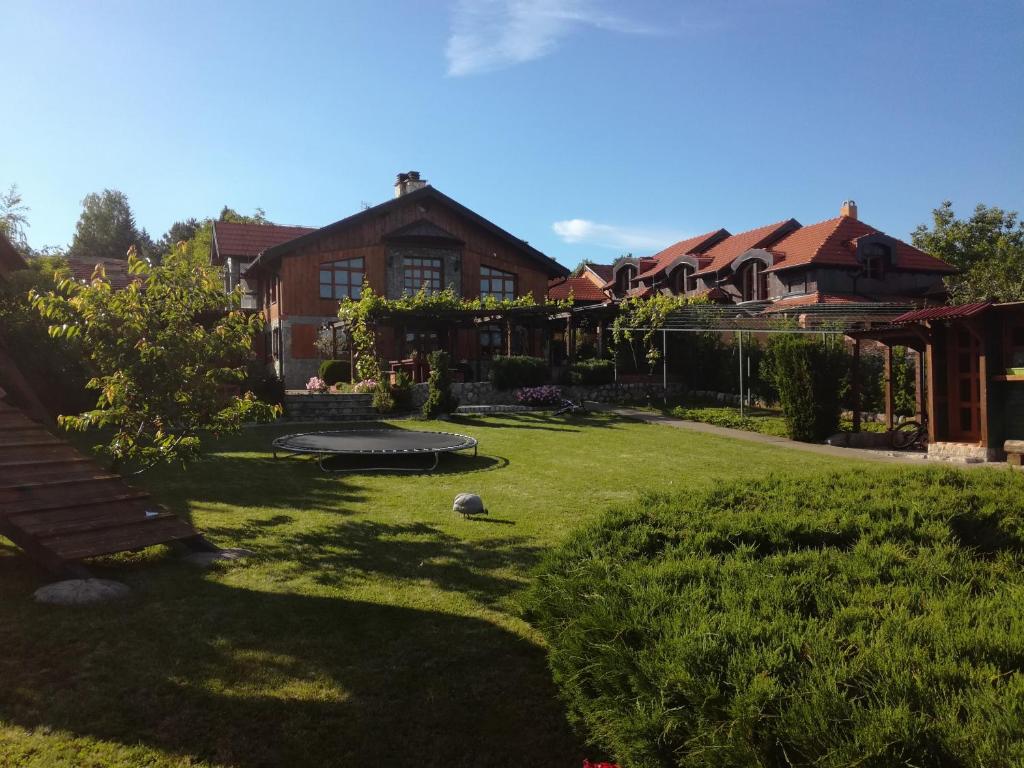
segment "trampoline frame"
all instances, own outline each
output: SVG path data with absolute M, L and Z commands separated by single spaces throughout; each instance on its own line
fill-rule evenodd
M 422 433 L 450 436 L 462 438 L 464 443 L 456 446 L 436 448 L 374 449 L 324 450 L 309 448 L 290 448 L 281 443 L 287 439 L 312 435 L 321 435 L 329 433 L 342 433 L 352 435 L 394 433 L 401 434 L 402 430 L 376 429 L 372 430 L 324 430 L 284 435 L 272 440 L 272 450 L 274 459 L 278 459 L 278 450 L 293 455 L 316 455 L 320 471 L 337 473 L 387 471 L 396 472 L 430 472 L 437 468 L 441 453 L 456 452 L 473 448 L 475 458 L 478 454 L 478 441 L 474 438 L 458 433 L 431 431 L 415 431 Z M 428 467 L 403 468 L 399 467 L 365 467 L 345 469 L 330 469 L 324 466 L 324 459 L 331 456 L 354 455 L 401 456 L 427 454 L 433 453 L 433 463 Z

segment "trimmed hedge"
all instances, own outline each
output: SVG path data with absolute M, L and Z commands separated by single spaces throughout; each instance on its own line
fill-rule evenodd
M 806 442 L 820 442 L 839 431 L 842 400 L 846 391 L 849 359 L 841 345 L 794 334 L 779 334 L 771 338 L 761 367 L 764 377 L 770 380 L 777 392 L 790 438 Z
M 527 356 L 495 356 L 491 362 L 489 378 L 492 384 L 497 390 L 504 390 L 538 386 L 547 382 L 549 373 L 547 361 L 542 358 Z
M 570 383 L 574 385 L 600 385 L 612 383 L 615 377 L 615 362 L 605 359 L 592 359 L 590 360 L 582 360 L 571 366 L 569 375 Z
M 579 532 L 547 558 L 527 596 L 527 617 L 540 629 L 550 646 L 550 664 L 571 716 L 592 741 L 631 768 L 733 766 L 795 766 L 880 768 L 891 766 L 1016 766 L 1024 764 L 1024 476 L 1010 472 L 933 469 L 842 473 L 816 481 L 772 478 L 672 496 L 649 496 Z
M 348 360 L 325 360 L 320 363 L 318 375 L 328 386 L 341 382 L 350 382 L 351 378 L 351 367 Z
M 452 377 L 450 367 L 450 356 L 444 351 L 434 351 L 429 354 L 428 360 L 430 371 L 428 378 L 428 392 L 427 397 L 422 407 L 422 416 L 429 419 L 453 412 L 458 407 L 458 402 L 451 392 Z

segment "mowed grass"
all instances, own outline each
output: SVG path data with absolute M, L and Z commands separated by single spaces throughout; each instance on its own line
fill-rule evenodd
M 394 422 L 395 428 L 458 431 L 479 438 L 480 456 L 443 457 L 440 473 L 324 475 L 312 460 L 271 458 L 269 442 L 296 427 L 257 427 L 209 446 L 210 456 L 187 470 L 161 469 L 135 479 L 223 547 L 249 547 L 256 556 L 205 571 L 187 565 L 168 547 L 104 559 L 93 572 L 131 585 L 134 596 L 125 602 L 77 610 L 36 605 L 30 592 L 48 580 L 11 547 L 0 547 L 0 766 L 576 766 L 594 753 L 569 729 L 551 681 L 539 635 L 519 617 L 518 596 L 542 554 L 613 503 L 633 499 L 639 492 L 702 488 L 721 478 L 753 478 L 770 472 L 808 478 L 851 462 L 596 415 L 566 420 L 529 414 L 445 422 Z M 461 491 L 480 492 L 492 514 L 467 521 L 451 512 L 452 498 Z

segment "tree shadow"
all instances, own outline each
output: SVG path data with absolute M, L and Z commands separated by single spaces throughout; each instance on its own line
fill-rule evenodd
M 227 586 L 185 568 L 168 565 L 133 586 L 141 598 L 82 610 L 42 607 L 24 601 L 8 607 L 9 620 L 0 623 L 0 680 L 0 720 L 66 740 L 68 734 L 87 739 L 83 761 L 97 739 L 135 749 L 142 745 L 185 759 L 246 768 L 269 766 L 463 766 L 580 765 L 584 752 L 567 725 L 539 647 L 490 622 L 464 616 L 327 597 L 252 591 Z
M 604 429 L 619 429 L 622 420 L 614 415 L 594 414 L 584 414 L 557 416 L 547 413 L 529 413 L 508 413 L 488 415 L 484 419 L 479 415 L 453 415 L 448 419 L 453 423 L 480 429 L 515 429 L 563 432 L 580 432 L 585 426 Z
M 526 585 L 525 575 L 539 562 L 544 550 L 523 537 L 464 540 L 424 523 L 386 523 L 363 520 L 346 520 L 310 531 L 279 532 L 269 541 L 263 525 L 244 522 L 238 525 L 209 527 L 206 531 L 213 537 L 231 541 L 241 547 L 254 549 L 260 559 L 273 560 L 284 575 L 302 575 L 324 586 L 343 587 L 380 577 L 417 584 L 426 582 L 443 591 L 468 595 L 482 604 L 494 606 L 510 594 Z M 511 520 L 494 522 L 513 524 Z

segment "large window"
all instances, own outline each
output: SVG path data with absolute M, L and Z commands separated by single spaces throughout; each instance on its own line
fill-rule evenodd
M 516 275 L 486 266 L 481 266 L 480 297 L 486 297 L 490 296 L 500 300 L 506 299 L 510 300 L 515 299 L 516 285 Z
M 504 354 L 504 334 L 502 329 L 499 325 L 482 326 L 479 331 L 480 354 L 480 358 L 488 360 L 495 356 Z
M 440 258 L 408 257 L 403 260 L 403 293 L 414 294 L 423 289 L 428 293 L 437 293 L 441 291 L 443 286 L 443 264 Z
M 358 300 L 361 296 L 361 290 L 365 275 L 365 261 L 361 257 L 320 264 L 319 281 L 320 286 L 319 295 L 321 299 L 340 299 L 347 298 Z
M 670 289 L 675 295 L 680 295 L 696 290 L 696 279 L 693 275 L 695 271 L 693 267 L 688 265 L 682 265 L 672 271 L 670 283 Z
M 884 279 L 887 265 L 889 261 L 890 252 L 888 247 L 881 243 L 870 243 L 866 248 L 863 271 L 863 276 L 868 279 Z
M 627 265 L 620 268 L 616 275 L 615 284 L 615 291 L 617 295 L 625 295 L 630 286 L 630 282 L 634 279 L 637 274 L 637 270 L 635 266 L 631 265 Z
M 766 269 L 765 265 L 758 261 L 749 261 L 741 267 L 738 277 L 743 301 L 758 301 L 767 299 L 767 275 L 764 270 Z

